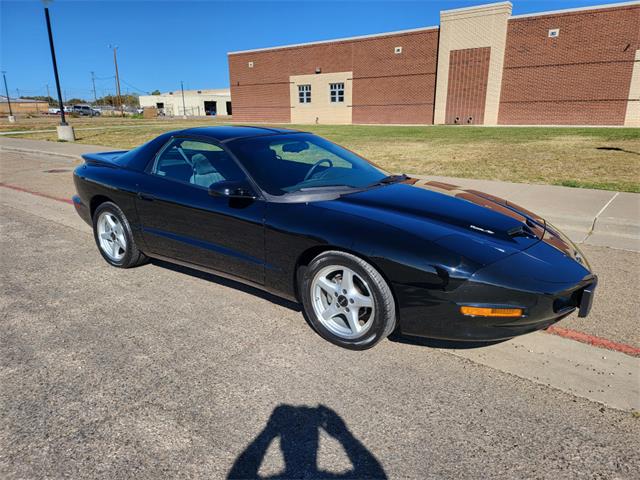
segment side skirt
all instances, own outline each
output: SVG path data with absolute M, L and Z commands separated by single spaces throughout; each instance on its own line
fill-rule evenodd
M 224 278 L 230 280 L 250 286 L 295 303 L 299 303 L 295 297 L 270 288 L 265 285 L 231 274 L 207 267 L 183 261 L 157 254 L 144 252 L 146 256 L 173 264 L 200 271 Z

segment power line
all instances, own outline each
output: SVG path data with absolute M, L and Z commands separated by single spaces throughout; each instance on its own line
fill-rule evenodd
M 143 90 L 127 82 L 123 79 L 121 77 L 121 82 L 133 89 L 142 93 L 146 94 L 149 92 L 144 90 Z

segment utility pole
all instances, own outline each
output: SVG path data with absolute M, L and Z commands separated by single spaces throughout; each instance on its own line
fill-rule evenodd
M 16 97 L 17 99 L 21 98 L 20 92 L 18 87 L 17 89 L 16 87 L 17 97 Z
M 45 17 L 51 54 L 58 97 L 61 119 L 60 125 L 57 129 L 58 137 L 61 140 L 74 141 L 75 137 L 72 127 L 68 125 L 65 118 L 64 107 L 61 90 L 54 45 L 49 12 L 47 5 L 49 0 L 43 0 Z
M 50 105 L 50 101 L 51 99 L 49 89 L 49 85 L 47 82 L 46 86 L 47 92 L 47 101 L 48 105 Z
M 182 96 L 183 112 L 183 116 L 185 119 L 187 118 L 185 102 L 184 93 L 183 81 L 181 81 L 181 90 Z
M 94 105 L 98 104 L 97 103 L 97 99 L 95 83 L 95 75 L 93 71 L 92 70 L 91 75 L 93 88 L 94 100 Z
M 113 48 L 113 52 L 115 71 L 116 88 L 117 96 L 117 100 L 120 106 L 121 116 L 124 117 L 124 111 L 122 103 L 120 87 L 119 75 L 117 61 L 117 53 L 118 46 L 111 46 L 110 44 L 110 48 Z
M 6 77 L 6 72 L 2 71 L 6 95 L 8 106 L 9 111 L 9 115 L 8 119 L 10 123 L 14 123 L 15 122 L 15 118 L 13 115 L 7 84 Z

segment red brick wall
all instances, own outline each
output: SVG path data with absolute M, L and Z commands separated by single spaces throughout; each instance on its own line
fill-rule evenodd
M 491 51 L 489 47 L 467 49 L 450 51 L 445 123 L 450 124 L 483 124 L 486 99 L 490 57 Z
M 290 122 L 289 75 L 313 74 L 318 66 L 323 73 L 353 71 L 352 123 L 432 123 L 435 87 L 435 74 L 437 62 L 437 29 L 378 37 L 229 55 L 229 68 L 234 120 L 244 122 L 260 121 Z M 402 45 L 403 53 L 395 55 L 393 49 Z M 247 68 L 250 61 L 254 62 L 254 68 Z
M 572 12 L 563 14 L 518 18 L 509 20 L 503 75 L 501 98 L 498 122 L 504 124 L 598 124 L 622 125 L 624 120 L 635 53 L 640 47 L 640 5 L 614 8 Z M 548 38 L 548 30 L 558 28 L 560 32 L 558 38 Z

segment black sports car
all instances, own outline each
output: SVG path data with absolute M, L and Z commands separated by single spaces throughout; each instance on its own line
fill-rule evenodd
M 133 150 L 83 155 L 86 162 L 73 172 L 78 195 L 72 197 L 79 215 L 92 226 L 100 254 L 114 267 L 134 267 L 153 257 L 230 277 L 302 303 L 308 321 L 321 336 L 338 345 L 354 349 L 368 349 L 396 329 L 405 334 L 455 340 L 499 340 L 544 328 L 577 310 L 582 317 L 589 313 L 597 278 L 577 247 L 544 219 L 512 203 L 481 192 L 385 172 L 354 153 L 313 134 L 284 129 L 236 126 L 195 128 L 167 133 Z

